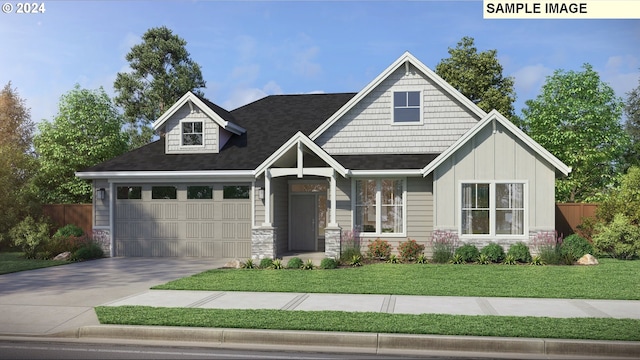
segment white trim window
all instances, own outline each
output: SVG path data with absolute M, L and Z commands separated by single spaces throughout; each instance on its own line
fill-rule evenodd
M 422 121 L 421 91 L 393 91 L 393 124 L 410 124 L 421 123 Z
M 405 230 L 406 207 L 405 202 L 405 181 L 402 179 L 356 179 L 354 187 L 355 194 L 354 209 L 354 226 L 359 228 L 362 233 L 373 234 L 404 234 Z
M 203 121 L 181 121 L 181 138 L 182 146 L 204 146 L 203 137 Z
M 477 235 L 494 235 L 524 236 L 526 223 L 525 210 L 525 184 L 521 182 L 462 182 L 461 187 L 461 217 L 460 232 L 462 236 Z

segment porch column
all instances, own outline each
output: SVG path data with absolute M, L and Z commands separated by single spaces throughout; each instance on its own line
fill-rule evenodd
M 336 216 L 336 187 L 337 189 L 336 180 L 336 173 L 334 169 L 330 178 L 330 209 L 331 207 L 330 216 L 330 221 L 328 226 L 333 228 L 338 227 Z
M 265 171 L 265 194 L 264 203 L 265 201 L 264 221 L 262 224 L 263 227 L 272 227 L 271 218 L 271 177 L 270 168 Z
M 338 226 L 329 226 L 325 228 L 325 256 L 327 257 L 336 259 L 340 258 L 341 246 L 341 228 Z

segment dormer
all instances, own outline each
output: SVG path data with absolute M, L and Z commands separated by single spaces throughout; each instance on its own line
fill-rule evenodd
M 170 154 L 211 153 L 218 153 L 232 136 L 242 135 L 246 130 L 233 122 L 234 118 L 229 112 L 205 99 L 188 92 L 172 106 L 153 123 L 153 130 L 165 135 L 165 153 Z

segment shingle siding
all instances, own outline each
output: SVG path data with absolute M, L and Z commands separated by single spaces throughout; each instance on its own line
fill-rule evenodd
M 395 153 L 399 154 L 432 153 L 441 153 L 480 120 L 477 116 L 465 110 L 463 106 L 415 68 L 411 67 L 410 73 L 406 76 L 404 67 L 399 67 L 396 71 L 371 92 L 321 135 L 316 142 L 331 155 L 358 154 Z M 392 125 L 392 93 L 398 90 L 422 90 L 423 118 L 423 125 Z
M 166 154 L 206 153 L 219 153 L 219 126 L 199 109 L 195 105 L 192 113 L 188 105 L 185 105 L 166 121 Z M 181 120 L 190 121 L 203 121 L 203 146 L 182 146 L 181 141 L 182 133 L 180 123 Z

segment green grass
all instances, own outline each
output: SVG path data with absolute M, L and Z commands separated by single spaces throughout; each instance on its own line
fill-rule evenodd
M 607 299 L 640 300 L 640 261 L 626 261 L 610 259 L 600 259 L 600 265 L 594 266 L 465 265 L 407 264 L 375 264 L 354 268 L 345 268 L 330 270 L 253 270 L 219 269 L 208 271 L 154 287 L 154 289 L 182 290 L 285 292 L 384 294 L 449 296 L 506 297 Z
M 101 323 L 108 324 L 234 328 L 360 332 L 450 335 L 573 339 L 640 341 L 640 320 L 600 318 L 549 318 L 498 316 L 475 316 L 428 314 L 414 315 L 365 312 L 313 311 L 253 310 L 182 308 L 160 308 L 136 306 L 122 306 L 120 307 L 97 307 L 96 312 Z
M 0 274 L 3 274 L 36 269 L 67 264 L 71 262 L 68 261 L 39 260 L 33 259 L 25 259 L 22 253 L 18 252 L 7 252 L 5 253 L 0 253 Z

